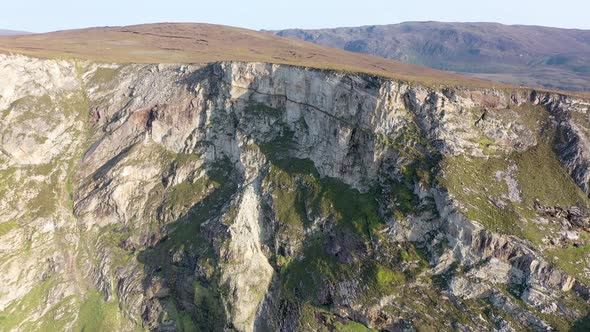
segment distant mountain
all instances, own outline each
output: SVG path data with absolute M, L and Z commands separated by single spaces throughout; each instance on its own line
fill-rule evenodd
M 20 35 L 27 34 L 31 34 L 28 32 L 20 31 L 8 30 L 0 29 L 0 36 Z
M 430 22 L 408 22 L 401 24 L 313 30 L 296 29 L 277 31 L 273 31 L 276 35 L 296 38 L 326 46 L 379 56 L 408 63 L 422 65 L 438 69 L 463 73 L 478 77 L 503 82 L 531 86 L 538 86 L 576 91 L 590 91 L 590 30 L 563 29 L 537 26 L 505 25 L 494 23 L 452 23 Z

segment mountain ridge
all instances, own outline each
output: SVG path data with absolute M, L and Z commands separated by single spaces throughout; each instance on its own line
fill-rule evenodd
M 376 56 L 361 54 L 282 37 L 271 38 L 269 33 L 222 25 L 198 23 L 155 23 L 126 26 L 111 26 L 57 31 L 47 33 L 16 36 L 0 36 L 0 53 L 11 53 L 43 58 L 72 59 L 117 63 L 207 63 L 227 61 L 259 62 L 281 64 L 312 68 L 363 73 L 393 79 L 417 82 L 428 85 L 444 85 L 515 90 L 528 87 L 501 83 L 469 76 L 391 60 Z M 537 87 L 537 90 L 573 95 L 590 99 L 590 92 L 565 91 L 560 89 Z
M 438 69 L 453 71 L 466 75 L 513 84 L 579 91 L 590 91 L 590 30 L 521 25 L 507 25 L 490 22 L 475 22 L 455 23 L 428 21 L 426 22 L 409 22 L 387 25 L 374 25 L 325 29 L 293 29 L 268 31 L 277 35 L 301 39 L 322 45 L 362 53 L 375 55 L 408 63 L 423 65 Z
M 0 29 L 0 36 L 6 36 L 17 35 L 32 34 L 29 32 L 21 31 L 4 29 Z
M 483 86 L 490 86 L 489 82 L 434 70 L 425 67 L 408 65 L 376 57 L 359 55 L 352 53 L 278 37 L 269 37 L 269 34 L 241 28 L 210 24 L 192 23 L 159 23 L 117 27 L 98 27 L 83 29 L 67 30 L 23 36 L 0 36 L 0 52 L 17 53 L 44 58 L 76 58 L 109 62 L 146 63 L 205 63 L 223 61 L 266 62 L 324 69 L 348 70 L 401 79 L 418 80 L 430 79 Z

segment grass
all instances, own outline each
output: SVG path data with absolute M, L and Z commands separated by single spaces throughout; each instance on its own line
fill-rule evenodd
M 493 150 L 489 147 L 491 147 L 495 145 L 495 142 L 488 137 L 486 136 L 479 138 L 477 142 L 480 146 L 485 154 L 490 155 L 488 154 L 493 154 Z
M 116 303 L 107 303 L 101 294 L 95 291 L 89 293 L 85 301 L 81 305 L 80 307 L 76 330 L 81 331 L 113 331 L 119 329 L 121 325 L 121 319 L 118 307 Z
M 575 206 L 587 209 L 590 205 L 587 196 L 577 185 L 561 164 L 558 157 L 549 142 L 538 137 L 539 143 L 526 151 L 484 158 L 478 158 L 461 156 L 453 158 L 448 158 L 443 161 L 444 177 L 439 179 L 458 203 L 462 212 L 470 219 L 479 221 L 490 230 L 506 234 L 511 234 L 528 240 L 537 245 L 541 245 L 544 237 L 559 230 L 559 224 L 538 225 L 530 221 L 539 217 L 534 208 L 535 200 L 544 206 L 568 208 Z M 579 247 L 555 248 L 545 251 L 552 261 L 569 274 L 586 282 L 590 282 L 583 274 L 584 260 L 590 252 L 590 247 L 587 245 Z M 496 178 L 495 174 L 499 171 L 506 172 L 509 167 L 515 167 L 512 177 L 517 181 L 522 202 L 512 202 L 507 199 L 508 188 L 505 182 Z M 538 110 L 531 109 L 523 111 L 527 117 L 522 119 L 528 128 L 537 129 L 543 121 L 543 114 Z M 550 137 L 555 133 L 550 131 L 546 135 Z
M 565 248 L 559 248 L 547 250 L 546 254 L 554 263 L 563 268 L 565 272 L 580 279 L 583 282 L 590 285 L 590 278 L 584 276 L 583 269 L 588 266 L 588 258 L 590 254 L 590 244 L 585 244 L 587 245 L 577 247 L 573 246 L 569 246 Z
M 278 234 L 285 234 L 290 240 L 299 239 L 305 244 L 298 258 L 289 258 L 278 255 L 277 262 L 285 294 L 291 301 L 300 302 L 310 301 L 318 305 L 316 295 L 329 284 L 336 288 L 337 283 L 357 279 L 364 291 L 354 295 L 368 301 L 392 293 L 410 277 L 414 278 L 417 272 L 412 269 L 403 273 L 399 269 L 401 263 L 415 260 L 419 263 L 415 269 L 421 270 L 426 264 L 413 248 L 401 246 L 383 247 L 379 250 L 386 250 L 393 258 L 387 265 L 373 262 L 374 258 L 363 258 L 369 246 L 382 237 L 379 232 L 384 226 L 379 215 L 376 192 L 361 193 L 338 180 L 330 178 L 321 178 L 311 161 L 288 158 L 274 161 L 265 182 L 272 194 L 272 209 L 279 224 Z M 349 248 L 352 262 L 344 263 L 326 249 L 334 239 L 330 240 L 329 233 L 345 240 L 338 243 Z M 305 235 L 312 225 L 312 220 L 325 220 L 328 233 L 314 233 Z
M 4 222 L 0 223 L 0 237 L 8 233 L 12 230 L 18 227 L 18 225 L 15 220 L 11 220 Z
M 273 198 L 273 205 L 280 221 L 288 223 L 294 223 L 305 226 L 309 225 L 308 215 L 320 216 L 333 218 L 336 223 L 360 235 L 365 239 L 368 239 L 381 222 L 377 210 L 377 204 L 374 193 L 361 193 L 337 179 L 331 178 L 321 178 L 310 160 L 294 159 L 283 159 L 271 167 L 269 181 L 276 186 L 275 194 Z
M 49 278 L 40 282 L 29 291 L 25 296 L 9 305 L 0 315 L 0 331 L 10 331 L 16 328 L 26 331 L 63 331 L 67 325 L 75 324 L 77 331 L 110 331 L 118 329 L 120 325 L 118 319 L 119 312 L 116 304 L 105 303 L 97 292 L 93 292 L 85 302 L 81 303 L 77 296 L 68 296 L 49 307 L 51 292 L 53 288 L 59 286 L 59 281 L 53 278 Z M 39 319 L 34 321 L 29 318 L 44 313 Z M 78 312 L 78 320 L 74 322 L 74 312 Z
M 13 329 L 26 320 L 33 312 L 41 309 L 45 304 L 50 289 L 55 285 L 55 281 L 50 279 L 42 282 L 32 288 L 26 295 L 16 302 L 14 302 L 2 312 L 0 312 L 0 330 L 8 331 Z
M 32 212 L 35 219 L 49 217 L 55 213 L 57 209 L 59 199 L 58 195 L 55 190 L 57 189 L 57 173 L 56 176 L 52 176 L 49 183 L 45 183 L 38 185 L 37 189 L 38 191 L 36 195 L 27 202 L 27 210 Z
M 402 273 L 388 269 L 388 268 L 378 265 L 377 265 L 375 269 L 375 281 L 380 290 L 383 290 L 384 293 L 386 293 L 390 290 L 392 286 L 398 286 L 402 285 L 406 282 L 405 275 Z
M 172 187 L 166 199 L 168 205 L 172 207 L 177 207 L 183 210 L 186 210 L 202 199 L 208 192 L 212 188 L 218 187 L 220 185 L 212 181 L 206 176 L 192 181 L 188 180 Z
M 193 276 L 187 282 L 192 285 L 193 299 L 183 299 L 192 302 L 196 309 L 191 312 L 184 310 L 185 306 L 177 302 L 178 293 L 174 286 L 170 290 L 173 295 L 166 299 L 164 320 L 174 320 L 178 331 L 191 331 L 222 330 L 226 322 L 225 313 L 222 306 L 220 294 L 221 290 L 218 286 L 218 279 L 217 258 L 209 240 L 202 232 L 201 227 L 206 220 L 220 212 L 236 191 L 236 185 L 231 180 L 230 165 L 227 160 L 215 165 L 208 170 L 207 175 L 196 182 L 184 185 L 180 184 L 172 188 L 161 206 L 182 205 L 184 210 L 176 219 L 166 224 L 166 238 L 155 245 L 140 252 L 137 257 L 138 261 L 146 267 L 149 271 L 158 270 L 157 274 L 164 280 L 168 280 L 173 284 L 183 275 Z M 197 260 L 186 264 L 197 264 L 201 267 L 200 271 L 208 271 L 206 276 L 197 279 L 193 270 L 188 271 L 180 264 L 171 260 L 171 253 L 188 252 L 199 254 L 190 258 Z
M 159 24 L 74 30 L 26 36 L 0 37 L 0 53 L 17 53 L 44 58 L 77 59 L 124 63 L 207 63 L 225 61 L 263 62 L 368 74 L 429 84 L 466 85 L 480 87 L 502 86 L 480 80 L 431 69 L 397 62 L 377 57 L 338 50 L 256 31 L 217 25 L 201 24 L 178 24 L 165 23 Z
M 23 330 L 54 331 L 64 331 L 68 329 L 66 327 L 70 326 L 71 327 L 74 322 L 74 315 L 64 315 L 63 311 L 74 312 L 78 312 L 80 303 L 78 296 L 68 296 L 52 307 L 37 324 L 31 324 L 31 322 L 26 322 L 23 326 Z
M 176 328 L 177 328 L 179 332 L 195 332 L 202 331 L 202 329 L 198 329 L 195 325 L 190 315 L 184 312 L 182 312 L 177 314 L 175 318 L 176 323 Z
M 319 190 L 319 186 L 315 169 L 310 169 L 311 172 L 303 172 L 296 176 L 293 176 L 277 167 L 272 167 L 267 181 L 276 188 L 273 193 L 273 207 L 276 214 L 276 217 L 281 224 L 296 228 L 302 232 L 304 227 L 309 226 L 310 220 L 308 219 L 306 207 L 312 200 L 316 200 Z M 308 161 L 302 161 L 298 160 L 286 167 L 294 168 L 296 163 L 300 163 L 304 169 L 309 166 Z
M 74 322 L 74 315 L 64 315 L 64 312 L 70 313 L 77 312 L 79 305 L 79 299 L 75 296 L 67 296 L 56 304 L 49 308 L 44 307 L 38 309 L 47 310 L 41 318 L 35 321 L 25 319 L 22 321 L 22 325 L 20 325 L 14 321 L 12 321 L 10 316 L 4 316 L 0 315 L 0 330 L 8 330 L 19 325 L 19 330 L 28 331 L 63 331 L 67 329 L 66 327 L 71 326 Z M 11 322 L 15 325 L 9 326 Z
M 0 193 L 5 193 L 20 188 L 15 193 L 15 197 L 27 195 L 26 204 L 27 218 L 37 219 L 52 216 L 57 210 L 60 204 L 68 205 L 69 194 L 71 187 L 68 183 L 72 173 L 72 168 L 77 157 L 73 147 L 63 151 L 60 155 L 56 156 L 52 160 L 40 165 L 14 167 L 4 171 L 0 171 L 0 179 L 5 180 L 0 187 Z M 38 97 L 29 96 L 18 100 L 12 103 L 9 109 L 5 111 L 3 116 L 11 126 L 23 126 L 37 128 L 42 121 L 44 126 L 54 127 L 63 122 L 72 121 L 73 125 L 67 131 L 74 139 L 79 136 L 83 130 L 84 122 L 88 107 L 85 97 L 79 90 L 70 95 L 60 94 L 53 96 L 45 95 Z M 46 137 L 31 133 L 38 145 L 45 143 Z M 44 176 L 45 180 L 32 180 L 39 176 Z M 14 179 L 17 173 L 19 180 Z M 61 185 L 66 178 L 65 185 Z
M 203 331 L 207 330 L 218 331 L 223 330 L 224 324 L 224 309 L 218 292 L 210 287 L 205 287 L 197 283 L 194 288 L 194 302 L 197 307 L 197 315 L 196 319 L 198 330 Z
M 296 303 L 310 303 L 315 306 L 322 305 L 316 296 L 322 290 L 350 280 L 358 280 L 362 291 L 352 295 L 366 303 L 393 292 L 409 277 L 415 277 L 416 271 L 422 269 L 425 263 L 413 249 L 400 246 L 383 247 L 399 265 L 371 262 L 375 257 L 367 258 L 368 249 L 377 241 L 387 241 L 379 232 L 384 226 L 380 216 L 378 198 L 385 193 L 401 203 L 396 209 L 403 215 L 415 210 L 416 198 L 411 191 L 417 178 L 427 184 L 432 180 L 429 160 L 425 156 L 423 147 L 427 143 L 421 138 L 419 128 L 411 121 L 406 130 L 395 137 L 377 136 L 378 144 L 401 151 L 409 161 L 401 181 L 393 184 L 385 190 L 376 186 L 367 192 L 360 192 L 337 179 L 320 176 L 311 160 L 291 158 L 291 153 L 294 148 L 293 133 L 279 122 L 275 124 L 277 135 L 267 143 L 259 144 L 260 150 L 271 162 L 268 174 L 264 181 L 264 187 L 271 195 L 269 211 L 278 222 L 277 238 L 303 244 L 300 252 L 287 254 L 277 253 L 275 261 L 280 273 L 284 296 L 290 301 Z M 335 241 L 345 248 L 348 262 L 344 263 L 336 255 L 328 253 L 327 247 Z M 277 118 L 281 111 L 271 108 L 253 107 L 249 112 L 265 117 Z M 405 272 L 400 272 L 400 264 L 415 259 L 417 267 Z M 320 232 L 311 231 L 319 222 L 325 230 Z M 416 144 L 402 144 L 403 139 Z M 339 242 L 333 238 L 344 239 Z
M 526 204 L 532 205 L 535 199 L 539 199 L 543 205 L 568 207 L 574 205 L 585 207 L 589 206 L 587 197 L 564 169 L 552 148 L 548 144 L 542 143 L 524 153 L 516 154 L 513 159 L 518 167 L 517 178 Z
M 301 316 L 299 321 L 297 330 L 306 331 L 311 330 L 321 332 L 366 332 L 377 331 L 377 330 L 369 328 L 358 322 L 343 318 L 337 316 L 327 310 L 312 305 L 308 303 L 303 305 L 301 312 Z
M 327 285 L 333 285 L 340 280 L 343 280 L 352 277 L 355 273 L 352 268 L 338 263 L 336 258 L 325 253 L 325 239 L 319 239 L 309 240 L 303 253 L 304 257 L 302 259 L 292 261 L 281 270 L 281 280 L 287 296 L 295 300 L 302 301 L 310 301 L 314 300 L 316 295 L 319 290 Z
M 105 67 L 98 67 L 92 76 L 91 81 L 98 84 L 105 84 L 110 82 L 114 79 L 115 79 L 119 71 L 118 69 Z
M 359 323 L 354 321 L 347 321 L 343 323 L 337 320 L 334 324 L 334 330 L 340 332 L 365 332 L 378 331 L 373 329 L 368 328 L 362 324 Z
M 553 150 L 547 143 L 542 142 L 536 146 L 523 152 L 517 152 L 503 156 L 483 158 L 460 156 L 443 160 L 444 177 L 438 179 L 448 190 L 461 206 L 462 212 L 469 218 L 480 222 L 489 229 L 501 233 L 512 234 L 529 239 L 535 243 L 540 243 L 541 231 L 530 223 L 523 225 L 521 221 L 522 217 L 530 219 L 536 215 L 533 209 L 535 200 L 539 200 L 542 205 L 568 207 L 573 206 L 588 207 L 588 199 L 563 168 Z M 513 177 L 517 180 L 522 202 L 510 202 L 506 197 L 508 193 L 508 187 L 504 181 L 498 181 L 495 174 L 499 171 L 506 172 L 510 166 L 515 166 L 516 170 Z M 498 201 L 504 201 L 505 207 L 498 206 Z

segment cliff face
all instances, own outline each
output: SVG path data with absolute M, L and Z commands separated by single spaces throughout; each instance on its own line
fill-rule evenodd
M 589 138 L 589 101 L 556 94 L 423 86 L 366 76 L 259 63 L 219 63 L 207 65 L 122 65 L 38 59 L 0 55 L 0 259 L 0 326 L 2 330 L 220 330 L 257 331 L 274 330 L 413 329 L 499 330 L 584 328 L 590 306 Z

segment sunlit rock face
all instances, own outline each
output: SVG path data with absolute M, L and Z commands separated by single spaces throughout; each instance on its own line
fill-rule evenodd
M 214 331 L 399 330 L 437 329 L 462 331 L 583 328 L 588 321 L 590 269 L 589 254 L 589 101 L 568 96 L 531 91 L 511 91 L 423 85 L 354 74 L 259 63 L 219 63 L 204 65 L 121 65 L 0 55 L 0 268 L 0 330 Z

